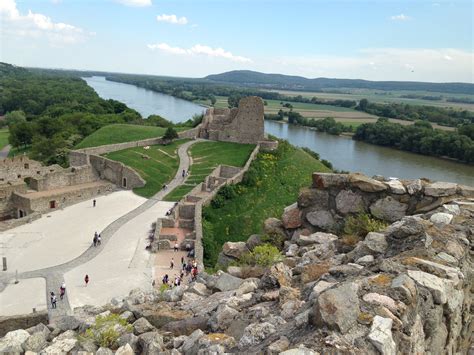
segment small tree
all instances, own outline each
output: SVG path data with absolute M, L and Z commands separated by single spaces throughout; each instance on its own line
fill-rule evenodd
M 170 141 L 179 137 L 177 132 L 176 131 L 173 127 L 168 127 L 163 137 L 165 140 L 169 140 Z

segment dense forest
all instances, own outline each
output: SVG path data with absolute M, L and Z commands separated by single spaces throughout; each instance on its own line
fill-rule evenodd
M 63 165 L 67 165 L 67 152 L 85 137 L 105 125 L 115 123 L 143 123 L 160 125 L 168 122 L 160 118 L 155 118 L 149 121 L 143 120 L 140 114 L 118 101 L 101 99 L 92 88 L 87 85 L 85 81 L 77 77 L 65 74 L 34 72 L 0 62 L 0 115 L 4 115 L 4 119 L 0 121 L 0 125 L 8 125 L 10 132 L 9 142 L 17 150 L 27 150 L 32 158 L 48 164 L 57 163 Z
M 404 126 L 399 124 L 391 123 L 387 119 L 381 118 L 374 124 L 364 124 L 358 127 L 353 138 L 359 140 L 374 144 L 391 147 L 416 153 L 441 157 L 447 157 L 474 164 L 474 124 L 468 124 L 460 127 L 457 132 L 445 131 L 433 129 L 431 125 L 425 121 L 417 121 L 412 125 Z
M 280 74 L 268 74 L 246 70 L 238 70 L 207 76 L 205 79 L 215 82 L 263 88 L 301 90 L 310 91 L 320 91 L 324 89 L 330 89 L 347 88 L 383 90 L 389 91 L 394 90 L 404 90 L 438 92 L 462 94 L 474 94 L 474 84 L 464 83 L 435 83 L 419 82 L 397 81 L 372 81 L 356 79 L 340 79 L 322 78 L 310 79 L 299 76 L 292 76 Z

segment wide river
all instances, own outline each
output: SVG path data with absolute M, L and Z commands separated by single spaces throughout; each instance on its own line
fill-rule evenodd
M 270 121 L 265 121 L 265 128 L 266 132 L 277 137 L 287 139 L 290 143 L 302 147 L 307 147 L 314 151 L 319 153 L 322 158 L 330 161 L 336 169 L 359 172 L 369 175 L 383 175 L 387 177 L 413 178 L 424 177 L 434 180 L 455 182 L 474 186 L 474 166 L 458 163 L 451 161 L 368 144 L 363 142 L 355 141 L 347 137 L 341 137 L 317 132 L 308 128 L 289 125 Z M 184 121 L 203 111 L 203 107 L 190 102 L 127 84 L 108 81 L 103 77 L 83 78 L 100 96 L 106 99 L 113 99 L 123 102 L 140 113 L 144 118 L 152 114 L 157 114 L 174 122 Z

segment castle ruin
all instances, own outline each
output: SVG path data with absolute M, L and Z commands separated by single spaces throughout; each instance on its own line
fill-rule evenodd
M 264 129 L 264 105 L 261 97 L 252 96 L 241 99 L 237 108 L 209 108 L 206 112 L 199 133 L 200 138 L 218 141 L 223 141 L 250 144 L 256 144 L 265 140 Z

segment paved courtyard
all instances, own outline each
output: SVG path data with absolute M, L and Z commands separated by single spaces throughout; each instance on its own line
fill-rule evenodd
M 44 215 L 39 219 L 31 223 L 0 233 L 1 256 L 7 256 L 8 270 L 21 272 L 39 269 L 64 263 L 81 255 L 91 245 L 95 231 L 99 232 L 116 219 L 141 205 L 146 199 L 138 196 L 130 191 L 118 191 L 105 196 L 96 197 L 97 205 L 94 209 L 91 199 L 66 208 L 62 210 L 57 210 Z
M 45 280 L 42 278 L 34 278 L 22 280 L 18 284 L 10 283 L 3 292 L 0 292 L 0 315 L 4 316 L 28 313 L 32 312 L 34 307 L 37 311 L 45 310 L 47 308 L 45 296 Z

